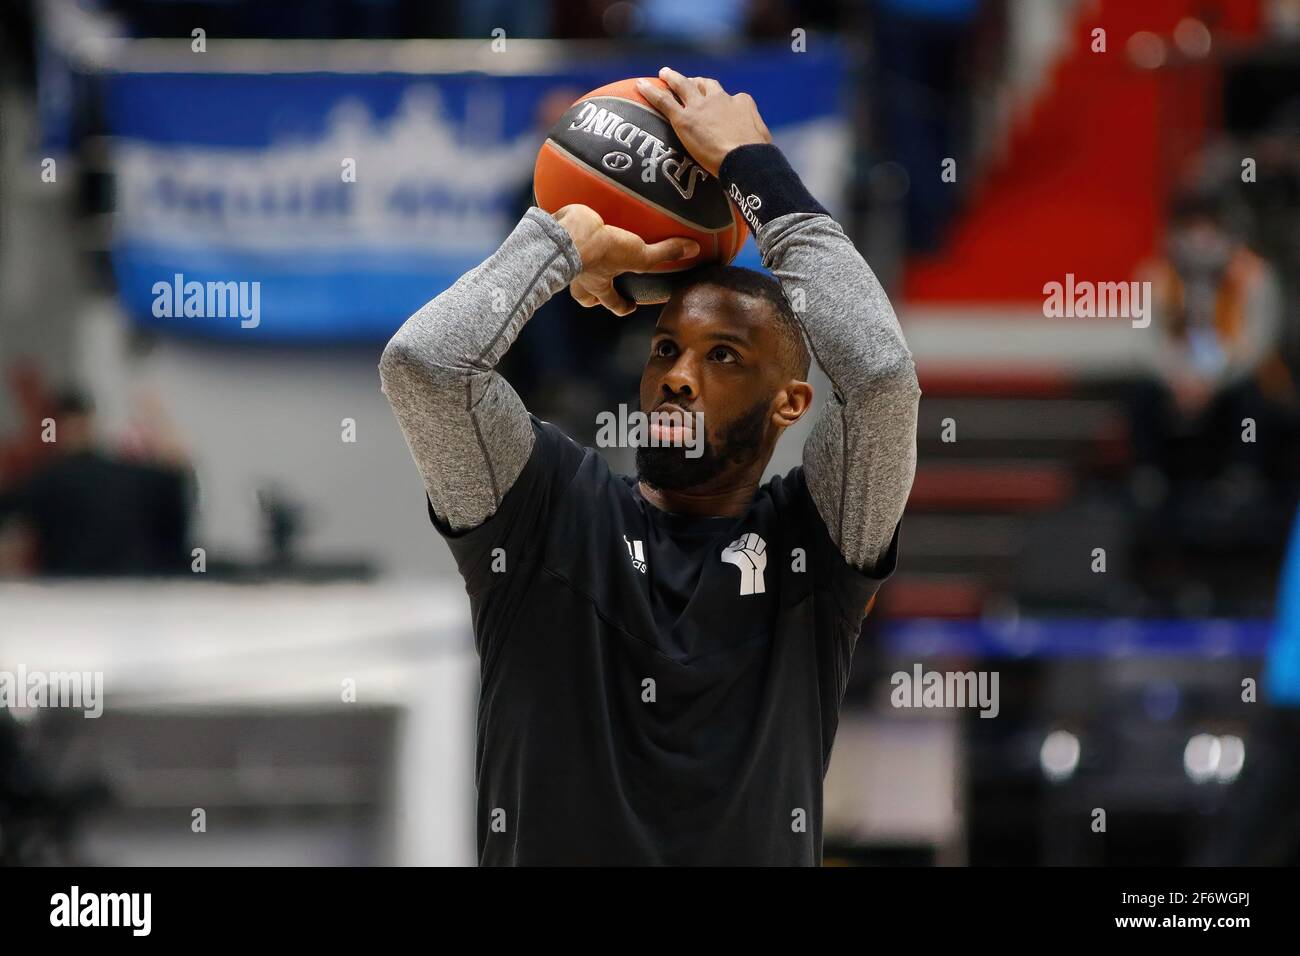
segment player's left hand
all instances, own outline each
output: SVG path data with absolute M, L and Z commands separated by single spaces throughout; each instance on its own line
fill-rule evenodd
M 638 80 L 638 89 L 645 98 L 668 119 L 692 158 L 716 178 L 725 155 L 739 146 L 758 143 L 771 143 L 772 137 L 761 117 L 753 99 L 748 93 L 728 94 L 717 80 L 703 77 L 687 77 L 665 66 L 658 75 L 670 88 L 665 90 L 644 80 Z
M 570 233 L 582 261 L 582 270 L 570 283 L 570 291 L 575 300 L 584 307 L 602 305 L 619 316 L 629 315 L 636 310 L 636 304 L 623 297 L 613 286 L 614 278 L 626 272 L 646 272 L 663 263 L 692 258 L 699 254 L 699 243 L 684 237 L 671 238 L 649 244 L 632 232 L 606 224 L 594 210 L 583 205 L 573 204 L 561 208 L 554 215 L 555 221 Z

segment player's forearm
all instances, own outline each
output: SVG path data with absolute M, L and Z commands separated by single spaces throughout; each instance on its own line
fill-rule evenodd
M 814 357 L 830 379 L 834 395 L 829 396 L 804 449 L 805 471 L 811 493 L 841 552 L 855 567 L 873 568 L 888 547 L 907 500 L 915 470 L 915 430 L 920 391 L 910 350 L 883 288 L 845 234 L 808 193 L 773 146 L 751 146 L 730 153 L 719 172 L 736 200 L 746 203 L 765 266 L 776 275 L 801 322 Z
M 508 383 L 493 370 L 536 309 L 571 281 L 582 264 L 570 236 L 548 214 L 533 208 L 492 256 L 410 317 L 387 344 L 379 364 L 382 387 L 400 424 L 437 514 L 458 530 L 476 526 L 492 514 L 521 471 L 532 449 L 533 433 L 527 409 Z
M 409 368 L 420 371 L 422 379 L 441 384 L 445 379 L 462 388 L 465 376 L 481 375 L 491 370 L 501 359 L 529 317 L 542 304 L 571 281 L 581 264 L 569 234 L 548 214 L 535 207 L 528 212 L 495 253 L 410 317 L 399 329 L 385 349 L 380 368 L 386 384 L 388 373 Z

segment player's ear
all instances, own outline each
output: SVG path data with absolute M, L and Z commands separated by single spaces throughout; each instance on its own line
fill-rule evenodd
M 811 407 L 814 391 L 809 383 L 797 380 L 790 380 L 783 389 L 774 416 L 775 423 L 782 428 L 789 427 L 801 419 Z

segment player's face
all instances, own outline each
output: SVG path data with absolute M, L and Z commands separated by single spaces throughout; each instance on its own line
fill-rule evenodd
M 666 303 L 655 330 L 640 386 L 640 408 L 647 413 L 677 409 L 686 412 L 681 425 L 651 426 L 660 447 L 638 448 L 637 463 L 641 478 L 654 486 L 671 490 L 699 487 L 759 460 L 767 461 L 780 430 L 773 419 L 783 382 L 779 359 L 780 342 L 765 302 L 724 289 L 707 286 L 691 288 Z M 693 432 L 702 412 L 704 431 L 702 453 L 692 457 L 686 451 L 700 439 Z

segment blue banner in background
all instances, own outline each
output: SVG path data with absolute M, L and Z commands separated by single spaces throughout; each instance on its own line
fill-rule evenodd
M 118 195 L 113 258 L 121 299 L 138 322 L 155 329 L 284 341 L 361 341 L 385 338 L 411 313 L 493 252 L 530 203 L 532 166 L 545 132 L 564 107 L 589 90 L 623 77 L 655 74 L 663 59 L 620 58 L 527 75 L 371 73 L 117 73 L 109 79 L 107 100 Z M 815 53 L 763 48 L 726 56 L 674 56 L 672 65 L 690 75 L 716 76 L 729 91 L 750 91 L 780 146 L 816 196 L 834 212 L 842 203 L 850 136 L 843 101 L 846 68 L 840 51 L 830 45 Z M 736 262 L 758 266 L 752 237 Z

